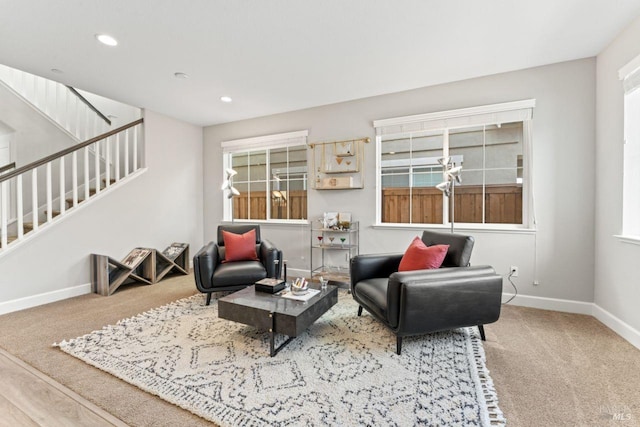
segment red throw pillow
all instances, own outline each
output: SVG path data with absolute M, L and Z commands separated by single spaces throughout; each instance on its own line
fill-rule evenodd
M 426 269 L 438 269 L 442 264 L 448 251 L 449 245 L 435 245 L 427 247 L 419 237 L 415 237 L 404 254 L 401 260 L 398 271 L 408 271 Z
M 222 231 L 225 249 L 225 262 L 249 260 L 257 260 L 256 245 L 256 239 L 255 228 L 243 234 L 237 234 L 225 231 Z

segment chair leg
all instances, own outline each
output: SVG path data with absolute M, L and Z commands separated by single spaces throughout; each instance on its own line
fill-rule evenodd
M 210 305 L 210 302 L 212 297 L 212 293 L 210 291 L 208 294 L 207 292 L 206 306 Z
M 401 355 L 402 342 L 402 338 L 401 336 L 397 336 L 397 347 L 396 351 L 398 355 Z
M 361 306 L 359 306 L 358 311 L 358 316 L 361 316 L 363 309 L 363 307 Z
M 482 341 L 486 341 L 485 333 L 483 325 L 478 325 L 478 328 L 480 333 L 481 339 Z

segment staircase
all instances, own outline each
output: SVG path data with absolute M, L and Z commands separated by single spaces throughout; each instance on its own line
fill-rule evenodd
M 111 121 L 97 109 L 75 89 L 57 82 L 0 64 L 0 82 L 18 96 L 22 98 L 30 105 L 78 142 L 103 134 L 111 129 Z
M 111 121 L 72 87 L 15 69 L 0 64 L 0 84 L 70 137 L 72 146 L 16 169 L 15 164 L 0 168 L 0 258 L 4 255 L 59 220 L 85 206 L 91 201 L 143 171 L 142 118 L 113 130 Z
M 56 222 L 121 184 L 142 172 L 143 159 L 141 147 L 143 118 L 58 152 L 32 163 L 0 175 L 0 257 L 27 241 Z M 104 161 L 98 156 L 90 156 L 90 150 L 94 153 L 103 153 Z M 9 204 L 9 200 L 15 200 L 15 204 Z

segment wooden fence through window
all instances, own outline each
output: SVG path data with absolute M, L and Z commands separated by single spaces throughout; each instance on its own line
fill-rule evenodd
M 443 220 L 442 210 L 444 197 L 440 191 L 432 187 L 426 188 L 413 188 L 411 192 L 412 206 L 410 206 L 410 188 L 385 188 L 382 192 L 382 223 L 427 223 L 441 224 Z M 499 223 L 522 224 L 522 185 L 494 185 L 485 187 L 484 199 L 485 203 L 485 223 Z M 482 223 L 482 203 L 483 197 L 482 186 L 460 186 L 455 188 L 455 223 Z
M 271 196 L 271 219 L 307 219 L 307 192 L 303 190 L 287 191 L 286 198 Z M 267 196 L 265 192 L 256 192 L 251 194 L 251 198 L 249 198 L 249 193 L 243 193 L 233 198 L 234 208 L 233 213 L 235 219 L 245 219 L 266 220 Z M 287 209 L 289 209 L 289 218 L 287 218 Z

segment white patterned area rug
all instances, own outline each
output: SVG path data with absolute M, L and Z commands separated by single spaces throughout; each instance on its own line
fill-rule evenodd
M 56 345 L 69 354 L 215 423 L 225 426 L 335 425 L 400 426 L 420 425 L 463 426 L 502 426 L 505 421 L 497 405 L 497 397 L 485 365 L 483 348 L 474 327 L 404 339 L 402 355 L 395 354 L 395 336 L 367 313 L 357 318 L 357 305 L 347 292 L 341 292 L 337 304 L 301 335 L 295 338 L 274 357 L 269 357 L 269 334 L 241 324 L 217 318 L 217 301 L 206 307 L 204 294 L 183 299 L 74 339 Z

